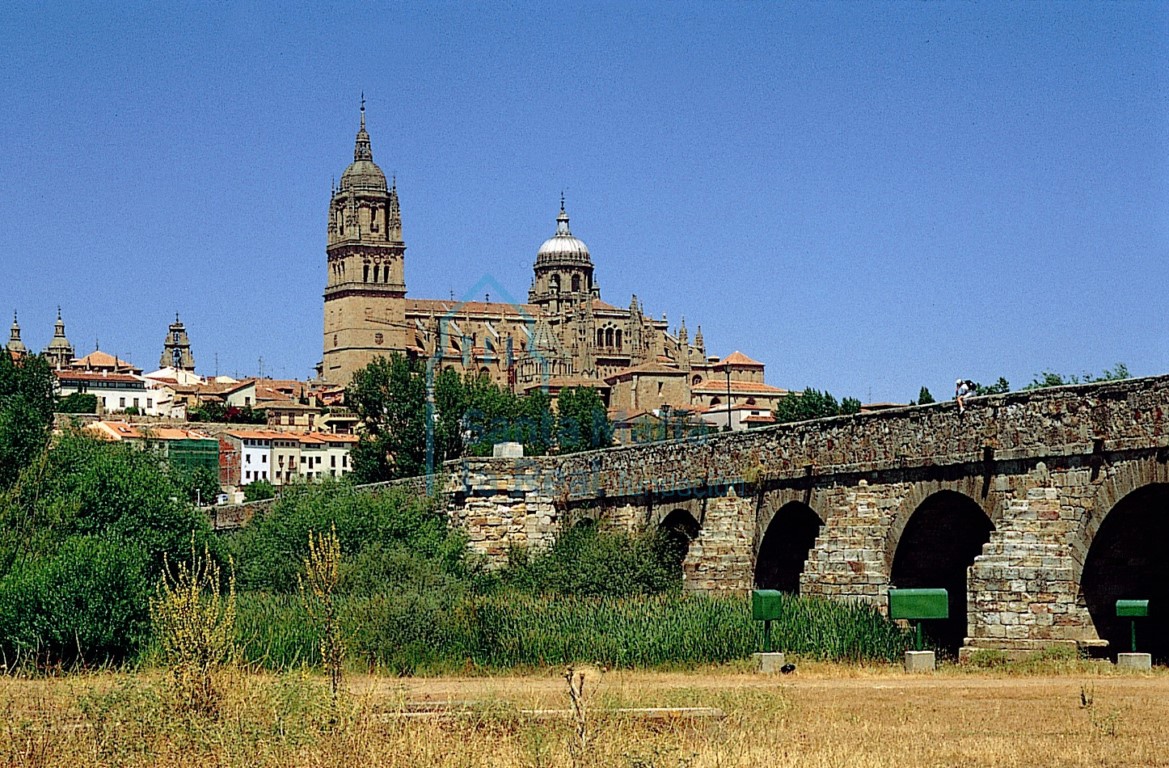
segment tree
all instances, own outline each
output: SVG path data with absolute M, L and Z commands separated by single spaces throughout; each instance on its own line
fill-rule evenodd
M 1046 370 L 1036 375 L 1030 383 L 1022 388 L 1026 390 L 1031 390 L 1084 383 L 1094 383 L 1123 380 L 1130 378 L 1130 374 L 1125 363 L 1117 363 L 1113 369 L 1104 369 L 1101 374 L 1097 375 L 1087 372 L 1081 376 L 1071 375 L 1067 376 Z
M 847 397 L 838 403 L 835 397 L 826 391 L 821 391 L 808 387 L 802 392 L 788 394 L 778 401 L 774 413 L 777 423 L 795 422 L 858 413 L 861 406 L 859 399 Z
M 72 393 L 60 399 L 57 403 L 56 412 L 70 414 L 93 414 L 97 412 L 97 398 L 94 394 L 80 393 Z
M 258 501 L 275 498 L 276 494 L 275 486 L 267 480 L 260 479 L 243 486 L 244 498 L 245 502 Z
M 922 386 L 919 392 L 919 395 L 917 400 L 917 404 L 922 405 L 928 404 L 936 402 L 934 398 L 927 387 Z
M 7 488 L 15 481 L 21 470 L 46 448 L 51 432 L 56 401 L 54 376 L 48 362 L 38 355 L 27 355 L 15 360 L 6 349 L 0 349 L 0 488 Z
M 351 453 L 354 482 L 365 483 L 422 475 L 426 469 L 426 386 L 425 371 L 419 362 L 394 353 L 389 358 L 379 357 L 355 373 L 346 392 L 346 401 L 355 411 L 364 425 L 365 433 Z
M 604 404 L 596 390 L 588 387 L 571 387 L 561 391 L 558 400 L 558 415 L 556 431 L 556 441 L 561 454 L 570 453 L 607 447 L 612 444 L 613 432 Z
M 205 505 L 213 504 L 221 490 L 217 471 L 205 466 L 201 466 L 190 469 L 173 469 L 172 476 L 176 486 L 180 489 L 185 499 L 190 502 Z
M 1005 378 L 1000 376 L 994 384 L 986 385 L 975 383 L 975 394 L 978 396 L 1002 394 L 1006 394 L 1010 391 L 1010 387 L 1009 383 Z

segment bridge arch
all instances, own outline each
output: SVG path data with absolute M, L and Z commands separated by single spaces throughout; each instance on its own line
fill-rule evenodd
M 967 633 L 967 578 L 970 567 L 995 528 L 993 520 L 972 497 L 952 490 L 939 490 L 929 495 L 918 504 L 903 523 L 896 539 L 890 538 L 893 549 L 890 568 L 890 586 L 898 588 L 939 587 L 947 589 L 949 596 L 949 619 L 931 623 L 930 634 L 946 651 L 956 654 Z
M 825 521 L 808 504 L 801 501 L 789 501 L 778 509 L 767 525 L 759 544 L 754 571 L 754 587 L 762 589 L 775 589 L 792 594 L 798 594 L 800 590 L 800 580 L 810 552 Z
M 667 555 L 680 572 L 688 554 L 692 543 L 701 534 L 701 525 L 695 517 L 689 510 L 679 507 L 671 510 L 660 520 L 657 529 L 661 536 Z
M 1138 621 L 1137 630 L 1138 651 L 1151 653 L 1158 662 L 1169 662 L 1169 508 L 1169 482 L 1153 482 L 1130 491 L 1109 508 L 1093 514 L 1091 534 L 1081 570 L 1080 593 L 1098 636 L 1108 641 L 1110 655 L 1130 650 L 1130 623 L 1115 616 L 1115 604 L 1118 599 L 1149 599 L 1149 617 Z

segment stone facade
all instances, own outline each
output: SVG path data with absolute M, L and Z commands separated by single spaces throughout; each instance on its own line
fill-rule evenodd
M 397 186 L 374 162 L 363 105 L 353 160 L 332 192 L 329 209 L 323 352 L 317 376 L 330 384 L 346 386 L 354 373 L 376 358 L 394 353 L 425 360 L 437 367 L 479 374 L 521 393 L 535 387 L 592 386 L 607 396 L 611 387 L 621 386 L 626 409 L 652 410 L 664 405 L 683 408 L 732 398 L 738 404 L 770 403 L 785 391 L 763 384 L 764 365 L 737 353 L 723 359 L 708 356 L 700 327 L 692 342 L 684 320 L 672 329 L 664 316 L 659 319 L 646 314 L 636 295 L 625 308 L 603 302 L 587 245 L 572 233 L 562 197 L 554 234 L 539 247 L 527 300 L 509 300 L 506 290 L 486 279 L 472 288 L 473 298 L 443 300 L 407 298 L 405 271 L 405 245 Z M 629 376 L 613 379 L 632 369 L 636 372 L 636 386 Z M 724 385 L 727 371 L 734 386 Z

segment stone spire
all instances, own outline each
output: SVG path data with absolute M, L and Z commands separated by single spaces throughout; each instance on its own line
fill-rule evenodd
M 393 175 L 389 197 L 388 220 L 388 234 L 391 240 L 396 241 L 402 241 L 402 227 L 400 207 L 398 195 L 396 188 L 396 175 Z
M 7 345 L 7 350 L 11 353 L 27 354 L 27 349 L 21 339 L 21 332 L 16 313 L 14 310 L 14 317 L 10 332 L 10 339 Z
M 372 154 L 370 137 L 366 130 L 365 121 L 365 103 L 364 94 L 362 93 L 360 112 L 360 125 L 359 130 L 356 136 L 354 156 L 354 162 L 373 160 Z
M 65 335 L 65 326 L 61 314 L 60 306 L 58 307 L 57 318 L 54 329 L 54 335 L 42 354 L 55 369 L 67 368 L 75 356 L 74 349 Z
M 696 330 L 694 347 L 702 357 L 705 357 L 705 350 L 703 333 L 700 324 Z
M 688 331 L 685 322 L 684 315 L 681 319 L 681 324 L 678 333 L 678 338 L 679 342 L 684 344 L 688 342 Z

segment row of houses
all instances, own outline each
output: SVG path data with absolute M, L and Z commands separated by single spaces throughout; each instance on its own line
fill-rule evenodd
M 279 431 L 256 428 L 223 431 L 216 436 L 194 429 L 103 420 L 88 424 L 85 428 L 103 439 L 120 442 L 139 449 L 152 451 L 177 468 L 188 470 L 203 468 L 217 472 L 220 486 L 227 490 L 237 489 L 257 481 L 265 481 L 278 486 L 344 477 L 352 471 L 351 450 L 358 440 L 355 435 L 294 431 Z

